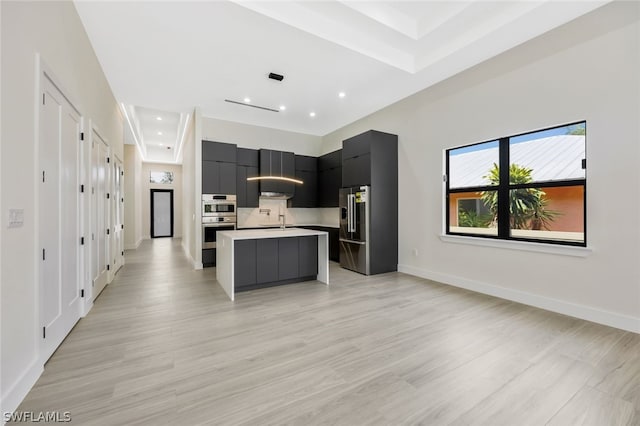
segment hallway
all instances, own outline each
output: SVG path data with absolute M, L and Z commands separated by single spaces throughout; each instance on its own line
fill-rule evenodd
M 420 423 L 427 424 L 560 424 L 637 425 L 640 421 L 640 336 L 623 331 L 397 273 L 367 277 L 331 266 L 331 286 L 310 282 L 241 293 L 233 303 L 215 282 L 215 269 L 193 270 L 183 254 L 179 239 L 145 240 L 138 250 L 126 252 L 126 264 L 96 302 L 90 314 L 80 321 L 47 364 L 44 373 L 17 411 L 69 411 L 73 424 L 119 425 L 144 424 L 286 424 L 303 425 L 323 423 L 351 425 Z

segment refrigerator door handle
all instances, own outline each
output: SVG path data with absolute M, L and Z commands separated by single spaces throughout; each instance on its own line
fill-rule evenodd
M 355 196 L 352 194 L 347 194 L 348 215 L 347 232 L 351 233 L 355 231 L 354 216 L 354 205 L 353 201 L 355 200 Z
M 339 241 L 342 242 L 354 244 L 360 245 L 364 245 L 367 243 L 363 241 L 360 241 L 352 240 L 340 238 Z

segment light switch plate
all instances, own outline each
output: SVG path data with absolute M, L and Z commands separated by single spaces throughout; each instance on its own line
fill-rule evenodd
M 15 228 L 22 227 L 24 223 L 24 209 L 9 209 L 8 222 L 8 228 Z

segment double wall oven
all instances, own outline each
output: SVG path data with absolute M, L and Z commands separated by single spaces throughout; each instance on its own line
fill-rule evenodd
M 236 206 L 236 195 L 202 194 L 202 249 L 216 249 L 216 231 L 236 230 L 237 211 Z

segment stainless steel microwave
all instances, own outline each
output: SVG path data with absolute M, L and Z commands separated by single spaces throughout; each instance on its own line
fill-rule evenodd
M 236 195 L 206 194 L 202 194 L 202 217 L 218 217 L 235 216 L 237 215 L 236 206 Z

